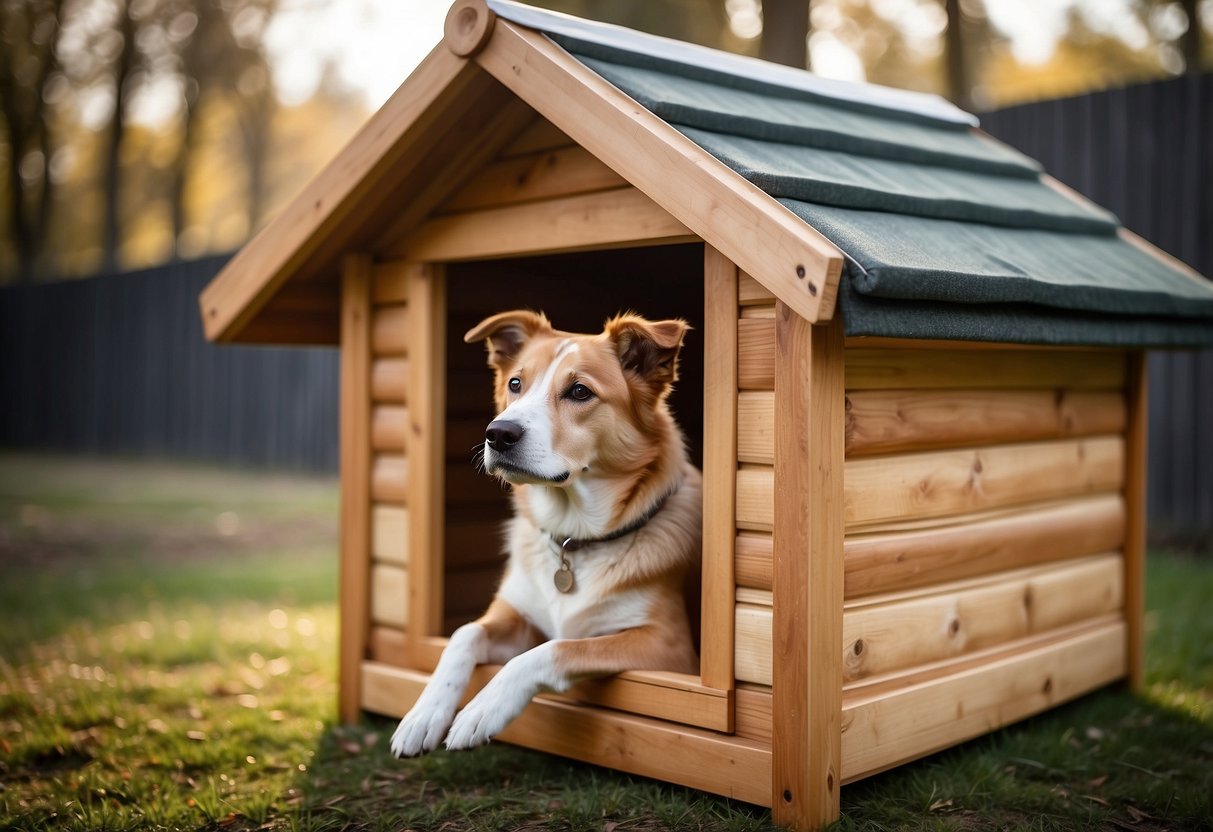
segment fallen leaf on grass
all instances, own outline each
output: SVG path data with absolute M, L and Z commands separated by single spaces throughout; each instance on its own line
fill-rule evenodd
M 934 802 L 929 806 L 929 811 L 935 811 L 952 807 L 953 802 L 950 798 L 945 800 L 941 799 Z
M 1109 779 L 1110 775 L 1106 774 L 1088 781 L 1087 785 L 1091 788 L 1101 788 Z
M 1093 795 L 1082 795 L 1083 799 L 1096 803 L 1106 807 L 1109 806 L 1108 801 Z
M 362 750 L 362 745 L 352 740 L 344 739 L 339 742 L 340 748 L 348 754 L 353 755 L 359 754 Z
M 204 741 L 208 738 L 205 732 L 194 730 L 186 731 L 186 737 L 191 740 L 198 741 Z
M 1141 822 L 1142 820 L 1151 818 L 1151 815 L 1132 806 L 1125 806 L 1126 810 L 1135 822 Z
M 239 816 L 235 811 L 229 813 L 229 814 L 218 822 L 218 826 L 223 827 L 227 827 L 232 825 L 238 820 Z
M 1094 726 L 1089 726 L 1085 731 L 1087 738 L 1096 741 L 1102 740 L 1105 735 L 1103 730 Z

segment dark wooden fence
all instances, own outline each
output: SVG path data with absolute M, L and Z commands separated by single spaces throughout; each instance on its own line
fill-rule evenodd
M 0 447 L 183 458 L 296 470 L 335 471 L 337 462 L 338 355 L 336 349 L 215 346 L 202 337 L 197 295 L 227 260 L 221 256 L 128 274 L 0 290 Z
M 1206 74 L 1005 109 L 981 115 L 983 129 L 1039 161 L 1056 178 L 1117 214 L 1124 225 L 1208 276 L 1213 276 L 1213 75 Z M 1156 538 L 1213 544 L 1213 351 L 1154 353 L 1150 359 L 1150 500 L 1151 532 Z
M 0 446 L 175 457 L 328 472 L 336 469 L 338 357 L 332 349 L 210 346 L 201 336 L 196 296 L 226 258 L 212 258 L 125 275 L 0 291 Z M 1207 274 L 1213 274 L 1213 76 L 1201 76 L 1017 107 L 983 115 L 983 128 L 1039 160 L 1056 177 L 1118 214 L 1127 226 Z M 1152 529 L 1160 538 L 1213 541 L 1213 351 L 1152 355 L 1150 505 Z

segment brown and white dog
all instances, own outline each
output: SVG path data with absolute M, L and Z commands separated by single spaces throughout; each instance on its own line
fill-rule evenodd
M 512 485 L 515 515 L 508 525 L 508 562 L 496 596 L 482 617 L 454 631 L 426 688 L 394 733 L 390 748 L 399 757 L 431 751 L 444 739 L 448 749 L 470 748 L 487 742 L 513 721 L 540 690 L 564 692 L 579 679 L 641 669 L 698 673 L 698 663 L 683 593 L 685 579 L 698 565 L 701 543 L 701 476 L 687 458 L 683 439 L 669 411 L 666 398 L 677 375 L 677 357 L 687 326 L 680 320 L 652 322 L 628 313 L 609 320 L 600 335 L 579 335 L 554 330 L 543 314 L 516 310 L 488 318 L 466 334 L 465 342 L 485 341 L 494 377 L 498 417 L 486 427 L 484 469 Z M 477 663 L 504 664 L 498 673 L 456 716 L 456 711 Z

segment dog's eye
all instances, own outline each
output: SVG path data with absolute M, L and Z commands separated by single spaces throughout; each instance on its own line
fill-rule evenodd
M 521 391 L 522 385 L 521 379 L 517 377 L 509 379 L 508 388 L 512 393 L 517 393 Z
M 569 390 L 567 395 L 571 398 L 578 401 L 585 401 L 589 399 L 593 396 L 593 392 L 586 386 L 580 383 L 575 383 Z

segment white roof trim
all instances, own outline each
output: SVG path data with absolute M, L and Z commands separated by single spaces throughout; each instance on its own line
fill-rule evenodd
M 655 56 L 708 70 L 738 75 L 764 83 L 834 99 L 912 113 L 951 123 L 977 126 L 978 119 L 939 96 L 876 85 L 824 78 L 807 71 L 633 30 L 612 24 L 591 21 L 561 13 L 540 9 L 509 0 L 486 0 L 488 7 L 500 17 L 533 29 L 579 39 L 609 48 Z

